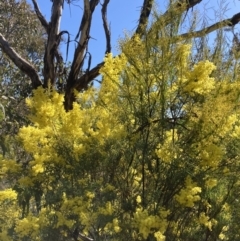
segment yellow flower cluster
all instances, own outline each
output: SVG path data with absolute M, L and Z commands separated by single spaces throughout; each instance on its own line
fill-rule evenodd
M 109 105 L 116 104 L 118 97 L 120 82 L 120 75 L 122 71 L 126 68 L 127 60 L 124 54 L 119 55 L 121 56 L 113 57 L 111 53 L 110 53 L 108 54 L 107 54 L 104 60 L 105 62 L 104 66 L 101 68 L 100 73 L 102 76 L 103 80 L 100 91 L 98 96 L 99 100 L 105 104 L 103 105 Z
M 202 61 L 204 62 L 200 62 L 194 66 L 193 71 L 189 72 L 186 73 L 186 81 L 184 84 L 184 91 L 185 91 L 191 94 L 192 93 L 205 94 L 209 92 L 214 89 L 215 85 L 215 81 L 214 78 L 209 77 L 209 76 L 216 67 L 215 68 L 214 64 L 208 61 Z
M 108 201 L 105 205 L 105 207 L 99 207 L 98 212 L 102 214 L 107 216 L 108 215 L 112 215 L 114 210 L 113 209 L 112 204 L 109 202 Z
M 208 167 L 217 167 L 220 161 L 221 161 L 224 154 L 224 152 L 221 147 L 217 146 L 218 145 L 208 143 L 206 146 L 202 145 L 201 147 L 202 147 L 200 151 L 200 158 L 201 162 L 199 163 L 203 166 Z
M 160 241 L 164 240 L 165 236 L 163 235 L 165 231 L 167 226 L 167 222 L 166 218 L 169 213 L 168 211 L 164 210 L 162 210 L 159 214 L 159 216 L 155 215 L 149 215 L 147 210 L 143 210 L 142 208 L 138 208 L 134 214 L 134 220 L 133 218 L 136 227 L 142 235 L 144 239 L 147 239 L 148 235 L 152 233 L 153 233 L 156 238 Z
M 76 162 L 80 161 L 80 156 L 87 152 L 90 143 L 98 143 L 98 145 L 104 144 L 105 140 L 113 138 L 119 138 L 126 134 L 124 125 L 118 122 L 117 117 L 114 113 L 117 113 L 116 103 L 105 106 L 107 99 L 112 103 L 113 98 L 112 93 L 117 87 L 106 75 L 106 82 L 101 89 L 97 103 L 93 104 L 91 103 L 97 100 L 91 90 L 78 95 L 79 102 L 73 104 L 73 110 L 66 112 L 63 106 L 63 95 L 55 91 L 49 92 L 41 87 L 34 91 L 34 96 L 28 99 L 27 103 L 30 108 L 31 112 L 30 118 L 34 124 L 32 126 L 22 127 L 19 132 L 19 136 L 23 142 L 25 150 L 33 154 L 34 159 L 30 162 L 33 177 L 46 171 L 46 165 L 53 164 L 58 164 L 70 167 L 67 160 L 62 155 L 57 153 L 55 148 L 62 148 L 65 152 L 69 147 L 71 150 L 71 154 L 74 158 Z M 110 55 L 107 59 L 118 67 L 119 64 L 124 62 L 124 57 L 113 59 Z M 87 108 L 84 100 L 88 99 L 89 105 Z M 101 71 L 106 71 L 106 68 Z M 116 74 L 119 72 L 116 69 Z
M 176 68 L 181 71 L 183 71 L 187 68 L 188 68 L 189 56 L 191 52 L 191 47 L 193 47 L 189 44 L 181 44 L 183 43 L 176 45 L 176 52 L 175 50 L 176 58 Z M 181 73 L 183 72 L 180 72 L 180 76 L 179 74 L 180 80 L 182 76 Z
M 165 135 L 165 139 L 163 144 L 159 144 L 155 152 L 157 154 L 158 158 L 160 158 L 163 162 L 170 163 L 177 157 L 177 152 L 178 154 L 180 150 L 179 149 L 174 143 L 176 140 L 177 142 L 177 137 L 176 133 L 175 136 L 173 131 L 166 131 Z
M 210 217 L 208 216 L 203 212 L 201 212 L 199 216 L 199 223 L 204 225 L 204 226 L 208 227 L 208 228 L 211 232 L 212 228 L 212 222 L 210 221 Z
M 6 189 L 1 191 L 0 192 L 0 203 L 6 201 L 4 200 L 8 200 L 11 201 L 16 200 L 17 196 L 17 195 L 16 191 L 15 191 L 11 189 Z
M 8 241 L 12 241 L 12 237 L 10 236 L 9 235 L 8 230 L 12 228 L 14 226 L 20 215 L 20 211 L 18 207 L 17 197 L 17 193 L 14 190 L 10 189 L 6 189 L 1 191 L 0 192 L 0 211 L 1 215 L 0 222 L 0 240 Z
M 156 241 L 165 241 L 165 236 L 159 231 L 154 233 L 154 237 L 156 238 Z
M 16 161 L 12 160 L 8 160 L 2 159 L 1 161 L 1 155 L 0 158 L 0 179 L 2 175 L 3 176 L 8 173 L 19 173 L 21 171 L 21 167 L 20 164 L 16 163 Z
M 175 195 L 175 199 L 182 205 L 186 207 L 193 207 L 195 202 L 199 201 L 201 199 L 199 195 L 200 192 L 201 194 L 201 187 L 198 187 L 196 183 L 193 182 L 190 176 L 188 176 L 185 181 L 185 188 L 181 189 L 182 190 L 178 193 L 180 194 Z
M 213 178 L 210 178 L 206 180 L 205 183 L 207 188 L 211 189 L 217 185 L 217 179 Z
M 39 218 L 32 215 L 28 215 L 27 217 L 22 219 L 23 220 L 19 220 L 15 229 L 15 230 L 18 234 L 19 237 L 23 239 L 25 237 L 31 238 L 33 240 L 40 240 L 39 233 Z
M 222 230 L 218 237 L 219 237 L 220 240 L 228 240 L 227 236 L 225 234 L 226 230 L 227 232 L 229 228 L 228 226 L 224 226 L 222 229 Z
M 120 228 L 118 219 L 114 218 L 112 222 L 108 222 L 104 228 L 104 232 L 105 231 L 111 234 L 115 233 L 119 233 L 121 230 L 121 228 Z

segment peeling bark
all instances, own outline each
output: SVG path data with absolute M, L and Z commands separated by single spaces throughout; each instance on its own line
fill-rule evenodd
M 49 24 L 48 38 L 44 59 L 44 71 L 43 69 L 44 75 L 44 87 L 48 87 L 49 84 L 54 86 L 56 75 L 55 70 L 54 61 L 58 47 L 60 43 L 59 32 L 61 19 L 64 0 L 53 0 L 53 2 L 51 20 Z

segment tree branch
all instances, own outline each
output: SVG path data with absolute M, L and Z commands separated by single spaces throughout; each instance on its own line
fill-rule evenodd
M 34 9 L 38 18 L 40 21 L 46 32 L 48 33 L 49 29 L 49 25 L 48 23 L 42 14 L 39 8 L 38 4 L 36 0 L 32 0 L 33 6 L 34 4 Z
M 136 34 L 143 35 L 145 29 L 147 24 L 148 19 L 150 15 L 152 7 L 154 1 L 152 0 L 144 0 L 144 1 L 141 12 L 139 20 L 139 23 L 135 32 Z
M 214 24 L 201 30 L 193 32 L 190 32 L 177 36 L 177 39 L 185 39 L 192 38 L 203 37 L 203 36 L 208 34 L 218 29 L 225 27 L 231 26 L 235 26 L 236 24 L 240 22 L 240 13 L 236 13 L 232 18 L 221 21 Z
M 111 0 L 104 0 L 104 2 L 102 6 L 102 17 L 103 23 L 106 39 L 106 49 L 105 53 L 110 53 L 111 51 L 111 36 L 109 28 L 107 21 L 107 15 L 106 17 L 107 11 L 107 7 L 110 1 Z
M 41 82 L 36 70 L 35 69 L 31 64 L 20 56 L 13 48 L 9 46 L 9 44 L 5 38 L 3 37 L 1 33 L 0 34 L 0 46 L 3 51 L 14 63 L 17 67 L 31 79 L 32 84 L 33 88 L 36 88 L 42 85 L 42 82 Z
M 88 0 L 84 0 L 84 11 L 82 19 L 80 26 L 79 31 L 76 38 L 78 38 L 78 37 L 80 33 L 80 39 L 79 37 L 78 45 L 75 51 L 73 61 L 71 67 L 71 68 L 67 81 L 65 96 L 65 103 L 64 101 L 65 109 L 68 110 L 72 108 L 73 99 L 74 100 L 75 99 L 73 89 L 77 84 L 76 82 L 84 80 L 82 78 L 78 79 L 79 78 L 79 74 L 82 68 L 84 62 L 84 58 L 90 36 L 89 34 L 90 32 L 92 16 L 96 6 L 98 5 L 99 1 L 100 0 Z M 84 83 L 82 83 L 78 85 L 84 85 Z
M 79 91 L 84 90 L 82 89 L 87 89 L 90 82 L 91 83 L 99 74 L 99 72 L 101 68 L 102 66 L 103 68 L 104 62 L 102 62 L 100 63 L 93 68 L 88 72 L 84 74 L 78 79 L 77 80 L 75 85 L 74 86 L 75 89 Z
M 84 12 L 80 26 L 79 33 L 81 32 L 81 33 L 77 48 L 76 48 L 73 61 L 71 70 L 69 76 L 68 82 L 75 81 L 77 78 L 83 64 L 84 54 L 88 44 L 90 29 L 91 25 L 92 15 L 95 9 L 95 8 L 99 2 L 99 0 L 92 0 L 89 2 L 88 0 L 84 0 Z
M 64 0 L 53 0 L 52 13 L 51 17 L 51 21 L 49 24 L 48 40 L 45 52 L 44 61 L 44 86 L 47 87 L 50 80 L 50 84 L 53 85 L 55 82 L 55 78 L 56 78 L 55 74 L 54 61 L 55 54 L 60 43 L 58 36 L 59 36 L 60 23 L 61 19 Z
M 178 0 L 177 6 L 180 7 L 185 4 L 186 5 L 188 9 L 195 6 L 197 4 L 201 2 L 203 0 L 180 0 L 179 2 Z
M 240 18 L 240 12 L 236 14 L 229 20 L 228 26 L 235 26 L 238 22 L 239 24 Z

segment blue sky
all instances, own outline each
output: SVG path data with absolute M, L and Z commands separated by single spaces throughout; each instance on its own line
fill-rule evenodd
M 117 53 L 116 47 L 118 39 L 123 36 L 124 31 L 134 31 L 137 25 L 143 0 L 111 0 L 108 9 L 108 21 L 111 27 L 111 31 L 112 47 L 113 53 Z M 207 13 L 208 17 L 207 19 L 210 24 L 216 21 L 216 17 L 225 18 L 232 17 L 234 13 L 240 12 L 240 0 L 203 0 L 202 3 L 197 5 L 198 10 L 199 8 L 200 17 L 203 12 Z M 106 45 L 104 32 L 102 24 L 101 13 L 101 6 L 99 5 L 95 10 L 93 18 L 92 28 L 90 34 L 92 38 L 89 45 L 89 50 L 92 55 L 92 67 L 94 66 L 103 60 Z M 77 33 L 83 10 L 82 9 L 82 4 L 83 0 L 74 0 L 73 4 L 69 5 L 65 2 L 62 19 L 61 30 L 67 30 L 71 35 L 71 39 L 74 39 Z M 39 7 L 46 18 L 49 22 L 51 11 L 51 0 L 38 0 Z M 74 49 L 74 42 L 70 46 L 68 61 L 71 61 Z M 161 3 L 167 1 L 157 0 L 160 6 L 160 10 L 164 10 L 164 5 L 160 5 Z M 62 43 L 61 49 L 64 55 L 66 45 Z M 227 4 L 226 8 L 222 7 Z M 220 7 L 223 11 L 219 11 Z M 31 0 L 26 1 L 31 2 Z

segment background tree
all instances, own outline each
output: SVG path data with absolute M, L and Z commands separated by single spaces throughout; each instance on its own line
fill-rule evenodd
M 44 46 L 45 39 L 43 29 L 38 20 L 35 13 L 25 1 L 8 0 L 0 2 L 0 32 L 9 40 L 9 44 L 24 58 L 35 66 L 40 75 L 41 72 L 41 65 L 43 64 Z M 31 94 L 32 90 L 30 82 L 26 80 L 26 75 L 19 70 L 3 51 L 0 48 L 0 78 L 1 82 L 0 89 L 1 117 L 1 128 L 0 132 L 1 140 L 1 147 L 3 155 L 5 155 L 7 150 L 9 155 L 14 150 L 18 149 L 17 144 L 15 145 L 11 142 L 12 147 L 10 152 L 9 140 L 17 133 L 20 126 L 27 123 L 26 114 L 27 113 L 24 99 Z

